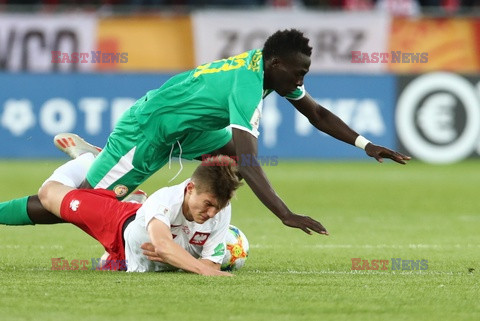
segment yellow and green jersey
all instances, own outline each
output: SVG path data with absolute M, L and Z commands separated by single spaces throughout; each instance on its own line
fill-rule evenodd
M 264 71 L 262 51 L 257 49 L 245 52 L 239 55 L 205 64 L 170 78 L 160 89 L 151 90 L 134 105 L 134 114 L 141 129 L 149 140 L 155 144 L 172 144 L 186 133 L 193 131 L 211 131 L 220 129 L 230 126 L 245 130 L 257 137 L 259 121 L 261 116 L 262 99 L 272 91 L 263 89 Z M 286 98 L 295 99 L 303 95 L 303 89 L 298 89 Z
M 263 98 L 273 91 L 263 88 L 264 76 L 262 50 L 252 50 L 233 57 L 202 65 L 193 70 L 185 72 L 171 78 L 159 89 L 151 90 L 120 117 L 104 149 L 97 157 L 87 174 L 87 181 L 94 187 L 125 191 L 117 197 L 123 197 L 136 188 L 146 179 L 166 164 L 173 157 L 196 159 L 219 149 L 227 144 L 233 138 L 228 126 L 247 131 L 257 138 Z M 285 97 L 292 99 L 300 99 L 306 94 L 303 85 Z

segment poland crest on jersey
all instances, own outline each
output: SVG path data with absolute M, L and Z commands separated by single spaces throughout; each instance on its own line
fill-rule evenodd
M 203 246 L 207 240 L 210 235 L 210 233 L 205 233 L 199 232 L 197 231 L 190 240 L 189 243 L 195 245 Z

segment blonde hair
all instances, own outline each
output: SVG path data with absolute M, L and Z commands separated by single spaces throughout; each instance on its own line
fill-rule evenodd
M 236 162 L 232 158 L 222 155 L 210 157 L 202 161 L 201 165 L 198 166 L 192 175 L 191 179 L 195 183 L 198 193 L 203 193 L 205 192 L 213 194 L 219 204 L 220 208 L 224 208 L 233 196 L 236 190 L 242 185 Z

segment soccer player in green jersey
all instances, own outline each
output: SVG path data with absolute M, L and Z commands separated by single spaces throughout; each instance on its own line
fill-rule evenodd
M 95 160 L 87 175 L 83 188 L 104 188 L 114 190 L 119 198 L 123 198 L 169 161 L 172 156 L 188 159 L 197 159 L 206 154 L 223 154 L 240 158 L 248 154 L 254 161 L 257 154 L 257 141 L 259 121 L 261 117 L 263 98 L 273 91 L 284 97 L 318 129 L 340 140 L 364 149 L 367 154 L 381 162 L 386 157 L 404 165 L 410 158 L 387 148 L 373 144 L 354 131 L 335 115 L 314 101 L 304 88 L 303 81 L 310 68 L 312 48 L 308 44 L 309 40 L 299 31 L 293 29 L 276 32 L 268 38 L 262 50 L 253 50 L 225 59 L 202 65 L 173 77 L 158 89 L 150 91 L 123 114 L 109 138 L 105 147 Z M 261 167 L 253 166 L 240 166 L 240 173 L 259 199 L 287 226 L 298 228 L 308 233 L 328 234 L 327 230 L 317 221 L 307 216 L 299 215 L 291 211 L 274 190 Z M 0 223 L 19 224 L 51 223 L 58 219 L 44 210 L 36 196 L 0 203 Z

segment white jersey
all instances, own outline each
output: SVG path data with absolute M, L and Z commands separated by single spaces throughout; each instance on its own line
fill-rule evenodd
M 148 223 L 153 219 L 157 219 L 163 222 L 170 228 L 174 241 L 189 252 L 195 258 L 207 259 L 215 263 L 221 263 L 225 252 L 225 238 L 231 218 L 231 205 L 229 204 L 212 218 L 201 224 L 188 221 L 183 214 L 182 209 L 184 198 L 184 191 L 190 179 L 180 184 L 160 189 L 151 195 L 137 212 L 135 220 L 128 225 L 124 232 L 125 246 L 125 254 L 128 272 L 165 271 L 178 269 L 174 267 L 163 263 L 150 261 L 144 256 L 140 247 L 144 242 L 150 242 L 147 230 Z

